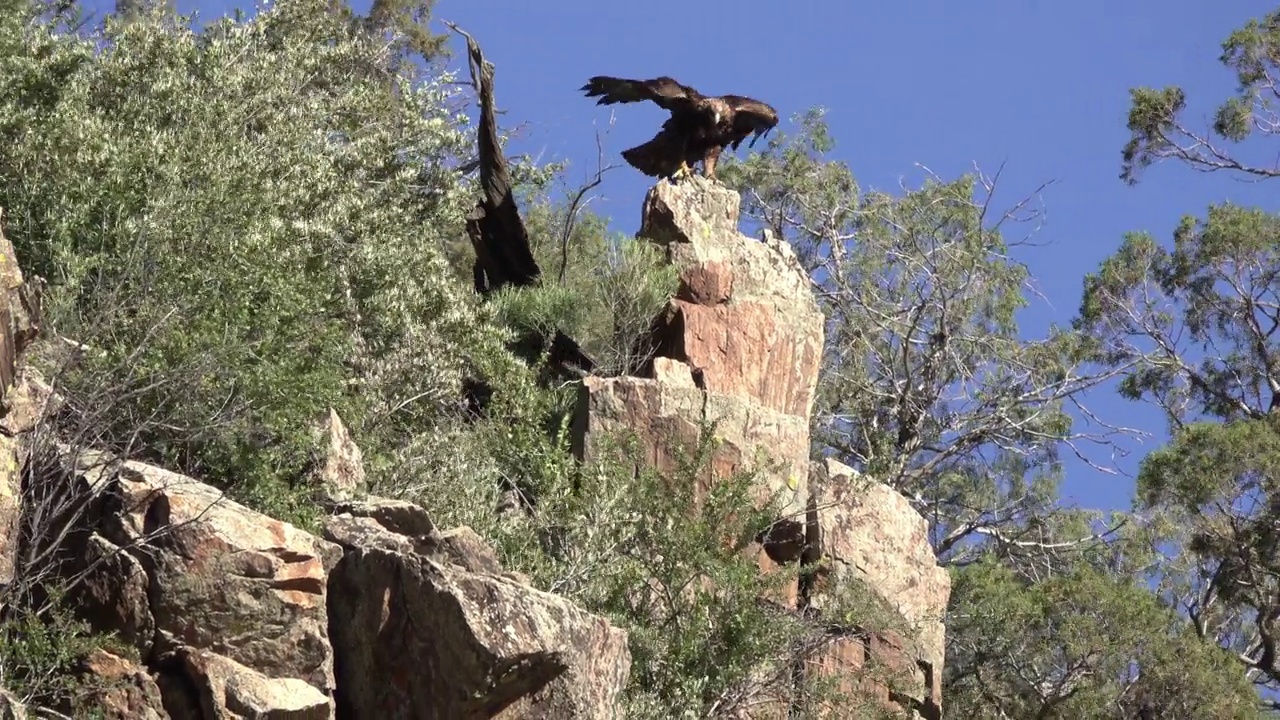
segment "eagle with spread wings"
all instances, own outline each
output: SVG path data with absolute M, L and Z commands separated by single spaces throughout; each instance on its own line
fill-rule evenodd
M 597 105 L 651 101 L 671 113 L 657 134 L 647 142 L 622 152 L 623 159 L 645 175 L 678 180 L 693 173 L 692 166 L 701 160 L 705 177 L 714 179 L 716 162 L 726 147 L 736 150 L 747 135 L 753 135 L 748 148 L 777 125 L 778 117 L 774 108 L 756 99 L 737 95 L 705 96 L 693 88 L 666 76 L 645 80 L 628 79 L 595 75 L 581 89 L 589 97 L 598 97 Z

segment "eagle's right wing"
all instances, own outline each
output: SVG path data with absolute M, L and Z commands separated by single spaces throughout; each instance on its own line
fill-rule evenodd
M 766 103 L 753 98 L 737 95 L 725 95 L 720 97 L 734 110 L 733 141 L 729 144 L 735 151 L 749 133 L 754 136 L 749 144 L 752 148 L 758 139 L 767 135 L 778 124 L 778 117 L 775 109 Z
M 630 103 L 649 100 L 669 111 L 685 109 L 702 97 L 695 89 L 681 84 L 672 78 L 664 76 L 646 80 L 625 79 L 606 76 L 593 76 L 581 89 L 589 97 L 599 97 L 596 104 L 601 105 L 620 103 Z

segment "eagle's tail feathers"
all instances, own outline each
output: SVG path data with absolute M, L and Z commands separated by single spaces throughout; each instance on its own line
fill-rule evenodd
M 641 145 L 622 151 L 621 155 L 627 163 L 647 176 L 656 177 L 668 177 L 677 171 L 682 161 L 680 154 L 671 139 L 666 134 L 660 133 L 658 135 Z

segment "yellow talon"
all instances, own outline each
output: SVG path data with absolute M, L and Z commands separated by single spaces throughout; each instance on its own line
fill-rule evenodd
M 682 160 L 677 170 L 673 173 L 671 178 L 673 183 L 682 180 L 687 177 L 690 177 L 694 172 L 687 162 Z

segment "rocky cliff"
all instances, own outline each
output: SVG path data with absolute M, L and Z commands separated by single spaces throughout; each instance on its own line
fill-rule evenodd
M 79 579 L 70 604 L 96 631 L 116 633 L 123 646 L 116 652 L 96 651 L 82 661 L 80 671 L 95 676 L 94 696 L 83 700 L 106 720 L 184 720 L 376 718 L 390 720 L 613 718 L 631 668 L 626 632 L 501 567 L 492 548 L 468 528 L 438 529 L 422 507 L 365 493 L 360 451 L 332 411 L 313 428 L 323 455 L 315 469 L 332 509 L 319 536 L 253 511 L 194 478 L 49 439 L 44 419 L 56 396 L 24 360 L 36 319 L 10 243 L 0 235 L 0 359 L 6 379 L 0 423 L 0 584 L 13 593 L 17 579 L 51 573 Z M 21 703 L 0 688 L 0 717 L 27 717 Z M 32 537 L 35 526 L 58 528 L 58 538 Z
M 492 718 L 614 718 L 631 669 L 626 632 L 501 566 L 487 542 L 468 528 L 439 529 L 426 511 L 409 503 L 367 495 L 359 451 L 334 413 L 314 428 L 324 456 L 315 471 L 327 489 L 331 511 L 317 535 L 252 511 L 195 479 L 87 450 L 36 442 L 44 413 L 58 398 L 22 360 L 39 324 L 10 245 L 0 237 L 0 365 L 4 411 L 0 419 L 0 583 L 10 583 L 22 559 L 42 556 L 21 529 L 34 484 L 56 488 L 75 517 L 56 554 L 57 571 L 84 577 L 73 602 L 95 628 L 117 633 L 126 647 L 85 658 L 82 671 L 110 681 L 95 699 L 105 718 Z M 602 450 L 601 440 L 620 430 L 636 434 L 644 451 L 630 462 L 670 471 L 673 443 L 694 442 L 710 428 L 719 440 L 698 491 L 738 468 L 758 469 L 757 499 L 780 499 L 777 522 L 749 548 L 762 572 L 800 565 L 811 571 L 774 600 L 799 613 L 827 613 L 852 587 L 873 597 L 890 619 L 851 625 L 808 653 L 796 676 L 822 676 L 887 708 L 927 718 L 941 717 L 938 677 L 944 659 L 942 617 L 950 587 L 926 542 L 924 521 L 895 492 L 831 461 L 811 463 L 809 429 L 823 343 L 823 318 L 804 272 L 786 244 L 738 233 L 738 194 L 698 177 L 678 185 L 657 183 L 646 196 L 639 241 L 659 243 L 680 271 L 681 284 L 647 340 L 653 356 L 635 377 L 585 378 L 575 425 L 575 451 L 584 458 Z M 749 716 L 786 718 L 794 700 L 782 693 Z M 18 717 L 22 709 L 0 691 L 0 713 Z M 906 680 L 889 682 L 871 666 L 891 668 Z M 850 718 L 848 707 L 828 709 L 819 715 Z

